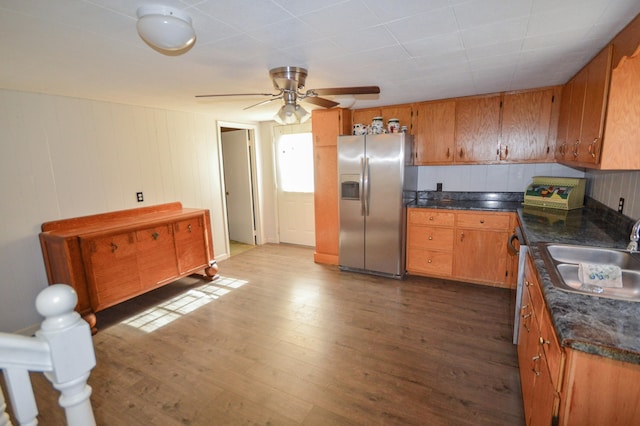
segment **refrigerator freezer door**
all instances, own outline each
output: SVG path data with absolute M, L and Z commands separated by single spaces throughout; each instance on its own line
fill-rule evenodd
M 400 276 L 404 274 L 404 264 L 403 259 L 404 247 L 403 230 L 404 226 L 403 188 L 404 166 L 405 161 L 404 136 L 400 135 L 366 135 L 366 155 L 368 166 L 368 185 L 367 189 L 368 203 L 368 215 L 365 222 L 365 262 L 364 269 L 371 271 L 389 275 Z
M 364 261 L 365 221 L 362 196 L 363 192 L 363 176 L 365 140 L 363 136 L 345 136 L 339 138 L 338 142 L 339 208 L 340 227 L 339 238 L 339 263 L 341 267 L 363 270 L 365 266 Z

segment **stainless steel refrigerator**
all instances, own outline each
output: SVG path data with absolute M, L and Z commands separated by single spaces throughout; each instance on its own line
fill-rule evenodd
M 406 223 L 405 191 L 415 191 L 417 184 L 417 168 L 412 166 L 412 137 L 408 134 L 391 134 L 352 136 L 340 136 L 338 140 L 339 230 L 339 265 L 342 270 L 357 271 L 401 279 L 405 274 L 405 245 Z

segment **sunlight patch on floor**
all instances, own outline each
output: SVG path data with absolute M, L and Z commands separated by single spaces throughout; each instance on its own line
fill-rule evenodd
M 122 323 L 148 333 L 152 332 L 213 301 L 248 283 L 248 281 L 224 277 L 220 276 L 216 281 L 208 283 L 196 288 L 190 290 L 124 321 Z

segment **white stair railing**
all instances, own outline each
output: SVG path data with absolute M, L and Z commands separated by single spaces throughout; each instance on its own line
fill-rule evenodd
M 87 382 L 90 372 L 96 364 L 90 327 L 74 309 L 77 302 L 77 294 L 70 286 L 62 284 L 54 284 L 41 291 L 36 299 L 36 309 L 45 318 L 34 338 L 0 332 L 0 368 L 3 372 L 11 406 L 16 420 L 20 426 L 38 425 L 37 417 L 38 413 L 28 372 L 43 372 L 45 376 L 60 393 L 59 405 L 64 408 L 68 426 L 87 426 L 96 425 L 90 401 L 91 389 Z M 7 426 L 12 424 L 6 411 L 6 404 L 0 389 L 0 426 Z

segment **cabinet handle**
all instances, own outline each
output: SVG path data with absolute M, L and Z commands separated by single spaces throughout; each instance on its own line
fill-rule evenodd
M 430 257 L 427 261 L 427 263 L 431 264 L 432 263 L 432 259 Z
M 191 233 L 192 231 L 192 226 L 190 223 L 187 228 L 188 228 L 188 232 Z
M 541 357 L 540 355 L 535 355 L 537 356 L 532 357 L 533 367 L 532 365 L 532 370 L 536 376 L 538 376 L 542 373 L 540 371 L 536 369 L 536 365 L 538 361 L 539 361 Z
M 429 221 L 433 221 L 434 219 L 431 215 L 429 218 Z
M 434 239 L 433 238 L 430 234 L 428 237 L 429 242 L 430 241 Z
M 450 156 L 450 148 L 447 148 L 446 157 L 447 158 L 451 157 Z
M 481 219 L 480 222 L 480 224 L 484 224 L 485 223 L 484 219 Z
M 464 155 L 463 154 L 463 149 L 461 148 L 460 150 L 459 157 L 462 159 Z
M 153 232 L 152 235 L 153 239 L 156 240 L 159 238 L 160 234 L 157 232 Z
M 578 147 L 581 141 L 577 140 L 576 141 L 574 144 L 573 154 L 574 158 L 577 158 L 578 156 Z
M 461 232 L 460 238 L 460 242 L 463 242 L 464 238 L 464 232 Z
M 110 244 L 111 246 L 111 250 L 113 254 L 118 248 L 118 245 L 112 242 Z
M 527 280 L 525 280 L 525 286 L 528 287 L 532 286 L 534 284 L 532 283 Z
M 595 158 L 596 156 L 596 151 L 595 147 L 597 143 L 598 139 L 599 138 L 594 138 L 593 142 L 588 146 L 588 151 L 592 158 Z
M 541 336 L 540 335 L 539 340 L 540 344 L 543 345 L 545 344 L 550 345 L 550 341 L 545 339 Z

